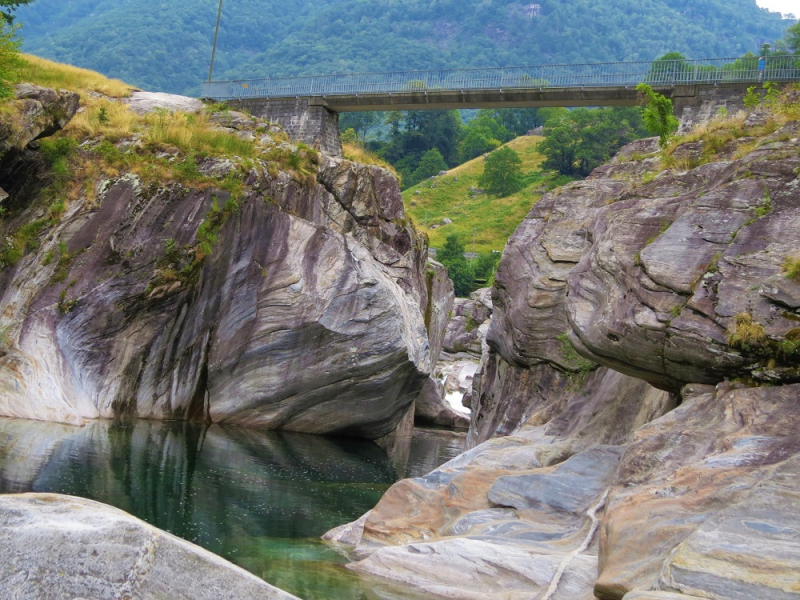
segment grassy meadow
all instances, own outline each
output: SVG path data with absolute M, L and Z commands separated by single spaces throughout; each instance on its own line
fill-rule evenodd
M 524 136 L 515 139 L 506 144 L 520 155 L 526 186 L 520 191 L 503 199 L 487 194 L 470 195 L 470 187 L 480 188 L 478 181 L 484 170 L 484 157 L 479 157 L 450 170 L 447 175 L 427 180 L 403 192 L 406 214 L 412 218 L 417 228 L 429 235 L 431 248 L 441 248 L 447 236 L 456 233 L 465 244 L 467 251 L 473 251 L 473 238 L 475 252 L 502 251 L 509 237 L 532 207 L 548 189 L 565 182 L 539 169 L 543 158 L 537 151 L 537 146 L 544 138 L 536 136 Z M 442 225 L 443 218 L 450 218 L 454 223 L 447 225 Z

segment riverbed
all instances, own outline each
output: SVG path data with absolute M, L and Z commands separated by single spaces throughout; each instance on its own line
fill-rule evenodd
M 212 425 L 144 421 L 124 422 L 99 421 L 80 427 L 52 423 L 0 418 L 0 493 L 47 492 L 75 495 L 110 504 L 224 557 L 277 586 L 307 600 L 363 600 L 380 598 L 417 599 L 412 593 L 360 578 L 344 567 L 345 559 L 320 541 L 320 536 L 331 528 L 355 520 L 377 503 L 384 492 L 398 479 L 423 475 L 463 451 L 464 435 L 417 429 L 412 441 L 398 446 L 391 457 L 373 442 Z

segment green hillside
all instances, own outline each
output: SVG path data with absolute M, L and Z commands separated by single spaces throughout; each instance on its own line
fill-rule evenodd
M 450 170 L 448 174 L 425 181 L 403 192 L 406 213 L 414 220 L 416 227 L 428 234 L 432 248 L 441 248 L 447 236 L 455 233 L 464 242 L 467 250 L 475 252 L 502 251 L 508 238 L 545 191 L 557 183 L 551 174 L 542 174 L 538 167 L 544 158 L 535 150 L 543 138 L 534 136 L 518 138 L 506 144 L 517 152 L 522 160 L 522 169 L 527 178 L 527 186 L 519 192 L 503 199 L 486 194 L 475 194 L 470 192 L 471 187 L 478 188 L 478 180 L 484 170 L 484 158 L 480 157 Z M 452 220 L 453 224 L 441 225 L 444 218 Z
M 522 0 L 231 0 L 224 5 L 216 74 L 218 78 L 267 76 L 352 71 L 632 60 L 651 60 L 673 49 L 691 57 L 735 56 L 781 37 L 791 23 L 761 8 L 752 0 L 538 0 L 536 5 Z M 217 0 L 38 0 L 18 11 L 19 22 L 24 23 L 25 50 L 44 57 L 90 68 L 148 89 L 194 94 L 207 76 Z

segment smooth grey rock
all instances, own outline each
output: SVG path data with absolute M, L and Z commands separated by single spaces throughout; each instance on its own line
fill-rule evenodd
M 700 596 L 709 594 L 737 600 L 748 600 L 754 598 L 767 598 L 779 600 L 800 599 L 800 456 L 796 454 L 785 461 L 740 502 L 733 504 L 706 521 L 678 547 L 661 576 L 661 587 Z
M 800 287 L 781 277 L 783 261 L 797 250 L 800 227 L 800 206 L 795 171 L 800 165 L 797 152 L 800 124 L 791 121 L 776 133 L 781 140 L 790 135 L 793 140 L 780 142 L 782 155 L 762 144 L 739 159 L 731 150 L 714 161 L 684 172 L 667 172 L 635 190 L 625 190 L 624 199 L 596 209 L 590 227 L 593 244 L 579 264 L 569 272 L 567 310 L 571 330 L 570 339 L 580 353 L 593 360 L 666 389 L 678 391 L 685 383 L 713 383 L 741 376 L 759 377 L 767 369 L 771 383 L 800 381 L 796 361 L 773 352 L 778 369 L 761 352 L 729 346 L 728 333 L 734 329 L 737 315 L 748 313 L 776 343 L 797 327 L 796 315 L 785 310 L 800 302 Z M 753 177 L 741 177 L 742 172 L 753 173 Z
M 0 548 L 4 556 L 0 569 L 0 585 L 6 598 L 92 598 L 97 600 L 123 598 L 167 598 L 197 600 L 229 597 L 259 599 L 289 600 L 295 597 L 272 586 L 244 570 L 205 550 L 151 526 L 117 509 L 89 500 L 52 494 L 0 495 Z
M 677 593 L 658 591 L 634 591 L 626 593 L 622 600 L 701 600 L 700 598 Z
M 391 579 L 430 594 L 434 597 L 455 598 L 466 600 L 529 600 L 546 591 L 560 563 L 564 558 L 563 554 L 537 555 L 524 547 L 507 543 L 501 544 L 465 538 L 454 538 L 432 543 L 382 548 L 363 561 L 348 566 L 354 570 Z M 579 554 L 572 562 L 553 599 L 572 600 L 586 596 L 592 589 L 597 557 Z
M 800 385 L 749 388 L 720 384 L 715 392 L 688 396 L 680 407 L 639 429 L 621 460 L 604 516 L 600 544 L 600 571 L 595 593 L 602 600 L 617 600 L 629 590 L 657 589 L 713 598 L 796 598 L 800 587 L 800 544 L 796 533 L 800 528 L 797 516 L 800 503 L 798 472 L 800 456 L 796 433 L 800 423 Z
M 185 96 L 156 92 L 134 91 L 129 98 L 122 99 L 136 114 L 145 114 L 159 110 L 166 110 L 170 112 L 183 112 L 192 113 L 201 111 L 205 105 L 200 100 Z
M 469 299 L 456 298 L 453 308 L 451 317 L 447 324 L 447 329 L 443 343 L 443 349 L 452 354 L 466 352 L 479 357 L 482 351 L 482 343 L 485 336 L 485 329 L 482 337 L 481 326 L 488 323 L 492 314 L 491 292 L 490 288 L 482 288 L 472 293 Z
M 416 423 L 467 430 L 469 426 L 470 420 L 466 414 L 457 412 L 446 403 L 444 384 L 429 376 L 416 400 L 415 405 L 415 419 Z
M 522 510 L 528 509 L 565 511 L 571 513 L 584 513 L 609 486 L 615 472 L 624 448 L 616 446 L 600 446 L 574 455 L 554 468 L 552 472 L 500 477 L 489 491 L 488 498 L 494 505 Z

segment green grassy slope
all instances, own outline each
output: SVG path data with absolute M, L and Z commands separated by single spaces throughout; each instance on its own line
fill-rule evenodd
M 504 198 L 499 198 L 486 194 L 470 194 L 470 187 L 479 188 L 478 181 L 484 170 L 484 158 L 480 157 L 452 169 L 446 175 L 425 181 L 403 192 L 406 214 L 412 217 L 417 228 L 428 234 L 432 248 L 441 248 L 447 235 L 456 234 L 464 241 L 467 251 L 474 251 L 483 252 L 494 250 L 502 251 L 508 238 L 518 226 L 530 209 L 555 182 L 551 174 L 541 172 L 538 167 L 544 158 L 535 150 L 543 138 L 534 136 L 516 138 L 507 144 L 520 155 L 527 185 L 520 192 Z M 444 218 L 452 219 L 453 224 L 441 225 Z

